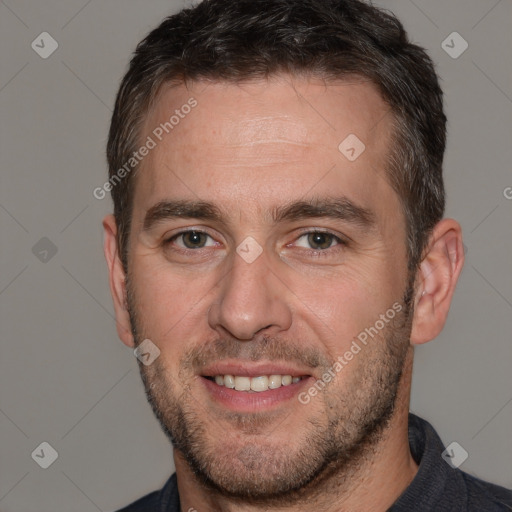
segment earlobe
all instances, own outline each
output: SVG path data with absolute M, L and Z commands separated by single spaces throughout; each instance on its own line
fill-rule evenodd
M 133 347 L 134 343 L 130 325 L 130 320 L 127 306 L 126 289 L 126 278 L 122 263 L 119 256 L 119 252 L 117 242 L 117 227 L 115 219 L 113 215 L 108 215 L 103 219 L 104 237 L 104 252 L 107 263 L 109 274 L 109 282 L 111 294 L 113 299 L 116 321 L 117 334 L 126 346 Z
M 438 336 L 445 324 L 451 302 L 464 261 L 464 254 L 462 242 L 462 234 L 460 225 L 452 219 L 443 219 L 435 227 L 431 235 L 427 251 L 420 265 L 416 281 L 415 306 L 411 336 L 411 344 L 420 344 L 431 340 Z

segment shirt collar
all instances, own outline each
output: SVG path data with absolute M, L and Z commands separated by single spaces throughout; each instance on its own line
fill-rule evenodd
M 408 512 L 412 510 L 419 512 L 436 510 L 436 512 L 450 512 L 465 511 L 467 507 L 467 501 L 464 480 L 460 471 L 451 467 L 442 459 L 441 455 L 444 450 L 443 443 L 435 430 L 430 423 L 410 413 L 408 434 L 411 453 L 415 461 L 419 466 L 418 471 L 413 480 L 389 510 L 389 512 Z

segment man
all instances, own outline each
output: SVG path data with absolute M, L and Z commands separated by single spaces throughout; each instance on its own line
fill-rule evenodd
M 394 17 L 358 0 L 205 0 L 195 7 L 169 17 L 140 43 L 118 93 L 107 149 L 114 213 L 104 219 L 106 253 L 120 339 L 137 352 L 148 400 L 173 445 L 176 472 L 161 490 L 142 498 L 123 511 L 397 511 L 510 510 L 511 491 L 481 481 L 453 468 L 440 457 L 445 447 L 429 423 L 408 413 L 414 345 L 434 339 L 442 330 L 464 259 L 460 225 L 445 218 L 442 172 L 446 123 L 438 81 L 430 59 L 422 49 L 409 43 L 401 25 Z

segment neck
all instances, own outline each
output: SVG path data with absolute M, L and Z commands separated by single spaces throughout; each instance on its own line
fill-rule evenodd
M 325 479 L 298 503 L 294 500 L 289 506 L 282 504 L 274 508 L 265 505 L 243 502 L 213 492 L 198 481 L 180 451 L 174 449 L 174 458 L 182 512 L 188 511 L 251 512 L 271 511 L 276 512 L 302 512 L 314 510 L 321 512 L 376 512 L 388 509 L 409 485 L 419 469 L 410 452 L 408 437 L 408 418 L 413 349 L 411 347 L 404 369 L 393 415 L 377 444 L 370 448 L 371 453 L 365 453 L 356 469 L 338 471 Z

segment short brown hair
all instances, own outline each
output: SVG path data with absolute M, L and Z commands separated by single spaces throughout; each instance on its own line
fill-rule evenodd
M 141 128 L 149 109 L 163 84 L 200 80 L 236 82 L 248 79 L 266 78 L 277 73 L 318 77 L 328 80 L 342 79 L 354 75 L 366 78 L 376 85 L 393 113 L 395 126 L 386 172 L 389 182 L 399 197 L 406 221 L 409 270 L 414 271 L 418 265 L 432 229 L 442 217 L 445 204 L 442 165 L 446 140 L 446 119 L 443 109 L 442 92 L 431 60 L 423 48 L 410 43 L 402 25 L 392 14 L 359 0 L 205 0 L 194 7 L 184 10 L 167 18 L 138 44 L 128 70 L 120 85 L 111 122 L 107 151 L 110 180 L 140 145 Z M 111 188 L 117 226 L 121 260 L 127 272 L 127 250 L 134 195 L 134 171 Z

